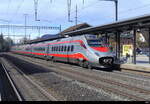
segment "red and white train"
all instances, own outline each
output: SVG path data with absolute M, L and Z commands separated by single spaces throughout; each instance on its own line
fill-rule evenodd
M 20 45 L 13 46 L 11 49 L 11 52 L 27 55 L 31 56 L 32 57 L 38 57 L 43 58 L 47 60 L 58 61 L 63 61 L 71 63 L 76 63 L 83 67 L 92 68 L 93 66 L 104 67 L 112 67 L 114 64 L 115 60 L 115 56 L 110 49 L 109 46 L 105 45 L 101 39 L 97 38 L 97 36 L 93 35 L 83 35 L 81 36 L 74 36 L 72 37 L 60 38 L 48 41 L 30 44 Z

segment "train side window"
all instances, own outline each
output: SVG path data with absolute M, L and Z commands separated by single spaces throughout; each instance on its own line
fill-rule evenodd
M 63 50 L 64 46 L 61 46 L 61 50 L 63 53 Z
M 64 46 L 64 52 L 66 52 L 66 48 L 68 47 Z
M 55 46 L 55 51 L 57 51 L 57 46 Z
M 57 45 L 57 51 L 59 51 L 59 47 Z
M 54 48 L 54 51 L 56 51 L 56 45 Z
M 74 50 L 74 46 L 72 44 L 71 48 L 71 52 L 75 51 Z
M 62 50 L 62 46 L 60 46 L 60 52 Z
M 62 47 L 60 45 L 59 50 L 60 52 Z
M 61 51 L 61 46 L 59 46 L 59 51 Z
M 59 46 L 57 46 L 57 51 L 59 51 Z
M 59 51 L 59 46 L 57 46 L 57 51 Z
M 55 45 L 55 51 L 57 51 L 57 47 Z
M 57 46 L 57 51 L 59 51 L 59 46 Z
M 53 49 L 54 52 L 54 46 L 52 47 Z
M 57 46 L 55 46 L 55 51 L 57 51 Z
M 52 45 L 51 50 L 52 51 L 54 51 L 54 47 Z
M 58 46 L 58 51 L 60 51 L 60 46 Z
M 70 47 L 69 45 L 67 51 L 69 52 L 70 51 Z

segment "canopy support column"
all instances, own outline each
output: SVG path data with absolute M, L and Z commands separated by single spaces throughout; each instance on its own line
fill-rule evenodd
M 118 35 L 116 31 L 115 33 L 115 38 L 116 44 L 115 49 L 116 47 L 116 58 L 118 61 L 118 44 L 117 43 L 118 39 Z
M 118 30 L 117 35 L 118 35 L 117 39 L 118 37 L 118 43 L 117 41 L 118 47 L 118 58 L 120 62 L 120 32 Z
M 116 40 L 115 38 L 116 42 L 116 56 L 117 60 L 121 61 L 120 60 L 120 32 L 118 31 L 116 31 L 116 37 L 115 35 Z
M 133 32 L 133 63 L 136 64 L 136 29 L 134 29 Z
M 149 33 L 149 39 L 148 39 L 149 51 L 148 56 L 149 54 L 149 65 L 150 63 L 150 28 L 148 29 Z

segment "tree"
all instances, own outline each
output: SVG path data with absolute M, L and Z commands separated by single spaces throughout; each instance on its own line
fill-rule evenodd
M 10 38 L 9 37 L 5 39 L 3 38 L 3 34 L 1 32 L 0 39 L 0 52 L 9 51 L 11 47 L 13 44 L 13 40 Z
M 4 40 L 2 32 L 0 35 L 0 52 L 2 52 L 4 47 Z
M 5 51 L 9 51 L 11 47 L 13 44 L 13 40 L 11 38 L 7 37 L 5 40 Z

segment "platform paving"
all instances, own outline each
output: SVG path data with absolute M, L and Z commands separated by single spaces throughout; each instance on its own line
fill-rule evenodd
M 136 70 L 141 71 L 145 71 L 149 73 L 150 73 L 150 66 L 149 61 L 149 57 L 145 55 L 137 55 L 136 60 L 136 64 L 131 63 L 133 62 L 132 59 L 133 58 L 129 58 L 126 63 L 123 64 L 122 63 L 120 67 L 126 69 Z

